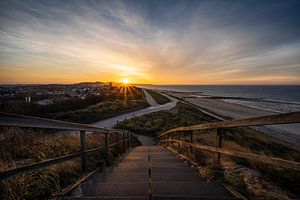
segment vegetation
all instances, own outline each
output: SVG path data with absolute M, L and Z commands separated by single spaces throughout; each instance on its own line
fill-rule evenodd
M 194 125 L 195 124 L 204 123 L 215 120 L 213 118 L 204 114 L 200 111 L 194 109 L 187 105 L 182 103 L 178 103 L 176 107 L 169 111 L 164 111 L 156 112 L 126 120 L 119 123 L 119 128 L 129 130 L 135 133 L 154 137 L 158 135 L 162 131 L 163 131 L 180 126 Z
M 123 113 L 128 112 L 139 109 L 149 106 L 146 100 L 143 97 L 141 88 L 132 87 L 131 86 L 127 96 L 128 100 L 127 107 L 124 106 L 124 95 L 121 90 L 117 89 L 113 90 L 107 94 L 97 95 L 88 95 L 85 99 L 75 98 L 57 102 L 53 104 L 47 105 L 40 105 L 32 103 L 26 103 L 23 101 L 12 101 L 9 103 L 6 102 L 0 109 L 3 112 L 27 115 L 41 117 L 56 119 L 74 122 L 87 123 L 92 122 L 106 118 L 115 116 Z
M 157 103 L 163 105 L 161 104 L 165 104 L 171 101 L 165 96 L 159 93 L 152 90 L 147 90 L 147 91 L 153 98 Z
M 148 106 L 147 102 L 144 100 L 129 100 L 127 106 L 128 107 L 124 107 L 124 101 L 122 100 L 117 100 L 113 101 L 106 101 L 90 106 L 86 108 L 73 111 L 64 112 L 60 112 L 53 116 L 54 119 L 64 120 L 67 121 L 84 123 L 88 123 L 107 118 L 115 116 L 124 113 L 144 108 Z
M 61 135 L 52 136 L 46 135 L 41 131 L 36 131 L 29 129 L 10 128 L 8 129 L 2 129 L 0 133 L 0 171 L 6 170 L 12 168 L 64 155 L 80 151 L 79 150 L 80 139 L 78 135 L 65 136 Z M 0 183 L 0 199 L 16 200 L 23 199 L 47 199 L 52 195 L 59 192 L 64 188 L 69 185 L 76 182 L 83 174 L 80 167 L 80 159 L 74 159 L 45 169 L 18 176 L 14 178 L 10 178 Z M 91 171 L 104 165 L 104 155 L 99 153 L 88 156 L 88 171 Z M 99 134 L 87 134 L 87 144 L 88 148 L 94 148 L 104 145 L 103 135 Z M 122 148 L 111 148 L 109 152 L 109 157 L 111 162 L 122 152 Z M 113 143 L 115 138 L 116 137 L 109 137 L 109 143 Z M 137 145 L 139 144 L 136 139 L 131 145 Z
M 192 154 L 188 153 L 190 149 L 185 147 L 177 148 L 176 145 L 172 147 L 189 157 L 194 161 L 200 164 L 200 173 L 209 180 L 213 180 L 217 179 L 220 181 L 225 180 L 231 184 L 251 198 L 264 198 L 267 196 L 277 199 L 282 199 L 288 196 L 295 198 L 299 198 L 298 185 L 300 181 L 300 175 L 299 171 L 295 171 L 288 169 L 283 169 L 273 166 L 238 158 L 222 156 L 222 166 L 215 165 L 215 154 L 198 150 L 194 150 Z M 176 107 L 172 110 L 153 113 L 124 121 L 120 123 L 120 127 L 136 133 L 155 137 L 162 131 L 177 127 L 204 123 L 213 121 L 213 118 L 183 103 L 178 103 Z M 222 148 L 242 151 L 271 156 L 291 160 L 300 161 L 300 153 L 299 149 L 290 144 L 268 135 L 262 133 L 254 129 L 242 127 L 227 130 L 223 143 Z M 194 142 L 211 146 L 216 146 L 216 129 L 209 129 L 211 130 L 194 131 Z M 185 140 L 189 139 L 188 135 L 183 135 L 180 139 Z M 178 137 L 175 133 L 174 137 Z M 222 173 L 219 171 L 225 171 Z

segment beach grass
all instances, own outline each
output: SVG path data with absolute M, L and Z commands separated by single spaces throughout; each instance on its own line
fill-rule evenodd
M 141 100 L 128 100 L 127 105 L 128 106 L 124 107 L 124 100 L 105 101 L 88 107 L 86 108 L 72 111 L 62 112 L 57 113 L 52 117 L 55 119 L 73 122 L 84 123 L 89 123 L 108 118 L 116 116 L 121 114 L 130 112 L 144 108 L 148 107 L 150 105 L 143 99 L 139 99 Z
M 24 129 L 18 128 L 0 129 L 0 171 L 1 171 L 57 157 L 77 152 L 80 150 L 80 139 L 79 135 L 71 135 L 57 134 L 53 136 L 45 134 L 43 130 Z M 53 194 L 58 193 L 67 186 L 74 183 L 85 175 L 84 174 L 80 166 L 81 160 L 80 158 L 54 165 L 48 168 L 17 176 L 1 182 L 0 187 L 0 199 L 14 200 L 29 199 L 49 199 Z M 95 153 L 97 154 L 88 155 L 88 167 L 87 171 L 90 172 L 96 169 L 104 166 L 105 160 L 104 153 Z M 91 133 L 87 135 L 87 140 L 86 140 L 88 149 L 104 146 L 104 138 L 103 134 Z M 110 162 L 106 164 L 110 164 L 123 152 L 122 148 L 110 148 L 108 157 L 109 157 Z M 132 143 L 133 146 L 139 145 L 139 142 L 138 142 L 135 137 Z M 107 139 L 109 139 L 109 143 L 113 143 L 116 138 L 112 136 Z
M 167 103 L 171 101 L 165 96 L 161 94 L 160 93 L 153 90 L 148 90 L 148 89 L 146 90 L 158 104 L 162 105 Z

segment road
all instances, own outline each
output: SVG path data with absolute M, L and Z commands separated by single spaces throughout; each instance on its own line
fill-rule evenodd
M 178 100 L 174 98 L 167 95 L 164 95 L 171 100 L 169 101 L 171 102 L 161 105 L 160 105 L 157 103 L 155 101 L 149 93 L 145 90 L 143 90 L 147 101 L 149 104 L 151 106 L 144 109 L 139 110 L 117 116 L 107 119 L 99 121 L 90 124 L 95 125 L 101 127 L 107 128 L 111 128 L 118 122 L 124 121 L 124 120 L 139 116 L 147 114 L 154 112 L 166 110 L 169 110 L 176 106 Z

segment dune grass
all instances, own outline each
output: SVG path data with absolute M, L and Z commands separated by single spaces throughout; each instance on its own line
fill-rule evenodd
M 149 106 L 147 102 L 145 100 L 141 99 L 142 100 L 128 100 L 128 103 L 126 109 L 124 106 L 124 100 L 106 101 L 102 102 L 88 107 L 87 108 L 71 111 L 65 112 L 61 112 L 54 115 L 53 118 L 55 119 L 73 122 L 85 123 L 89 123 L 115 116 L 125 113 L 140 109 L 145 108 Z
M 0 133 L 0 171 L 2 171 L 20 166 L 45 160 L 72 153 L 78 152 L 80 148 L 80 139 L 79 135 L 66 136 L 60 135 L 51 136 L 44 133 L 45 132 L 30 129 L 11 128 L 7 129 L 2 129 Z M 39 170 L 12 178 L 10 178 L 0 183 L 0 199 L 15 200 L 28 199 L 32 200 L 39 199 L 46 199 L 59 192 L 64 188 L 80 179 L 84 174 L 81 169 L 80 164 L 80 158 L 78 158 L 73 160 L 54 165 L 46 169 Z M 104 154 L 96 153 L 97 154 L 88 155 L 88 171 L 92 171 L 100 167 L 104 167 Z M 92 133 L 87 135 L 87 145 L 88 149 L 103 146 L 104 142 L 104 136 L 101 134 Z M 117 158 L 119 154 L 123 152 L 122 148 L 110 148 L 109 155 L 110 164 Z M 109 143 L 113 143 L 115 141 L 115 137 L 109 137 Z M 134 138 L 133 146 L 139 145 L 138 141 Z
M 155 137 L 161 132 L 166 130 L 180 126 L 195 125 L 193 124 L 205 123 L 211 121 L 217 121 L 209 116 L 205 115 L 201 112 L 182 103 L 178 103 L 177 106 L 170 111 L 164 111 L 156 112 L 137 117 L 119 123 L 119 128 L 126 129 L 138 134 L 150 136 Z
M 162 105 L 167 103 L 171 101 L 168 99 L 168 98 L 161 94 L 155 91 L 151 90 L 146 90 L 158 104 Z

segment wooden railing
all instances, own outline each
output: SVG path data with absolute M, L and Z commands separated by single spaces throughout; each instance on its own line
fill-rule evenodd
M 194 148 L 214 153 L 216 153 L 216 162 L 220 165 L 221 154 L 237 157 L 244 158 L 250 160 L 261 162 L 287 168 L 292 168 L 300 171 L 300 162 L 291 161 L 279 158 L 272 157 L 245 152 L 233 150 L 226 149 L 222 148 L 223 136 L 229 128 L 251 126 L 270 125 L 281 124 L 285 124 L 300 123 L 300 112 L 293 112 L 291 113 L 279 114 L 236 120 L 221 121 L 217 122 L 203 124 L 190 126 L 182 127 L 175 128 L 162 133 L 158 137 L 158 142 L 162 144 L 163 143 L 165 144 L 176 143 L 180 146 L 182 145 L 190 147 L 190 151 L 193 147 Z M 198 130 L 208 130 L 211 129 L 216 129 L 216 147 L 194 143 L 194 135 L 193 131 Z M 189 135 L 189 140 L 182 141 L 182 137 L 183 133 L 185 136 Z M 175 140 L 175 133 L 177 138 Z M 202 134 L 198 132 L 197 134 Z
M 27 165 L 11 169 L 4 171 L 0 171 L 0 181 L 18 175 L 45 168 L 66 161 L 81 157 L 81 167 L 83 171 L 87 171 L 87 155 L 96 153 L 103 152 L 106 161 L 108 161 L 108 149 L 115 146 L 119 148 L 120 143 L 124 149 L 126 146 L 130 147 L 131 133 L 125 130 L 107 129 L 95 126 L 75 123 L 61 121 L 28 116 L 11 114 L 5 113 L 0 113 L 0 126 L 5 127 L 14 127 L 33 128 L 37 128 L 50 129 L 72 131 L 68 134 L 72 134 L 74 130 L 80 132 L 80 152 L 70 154 Z M 87 150 L 86 141 L 86 136 L 87 132 L 92 132 L 102 134 L 104 135 L 104 146 Z M 108 140 L 109 136 L 114 136 L 116 142 L 111 144 L 110 145 Z

